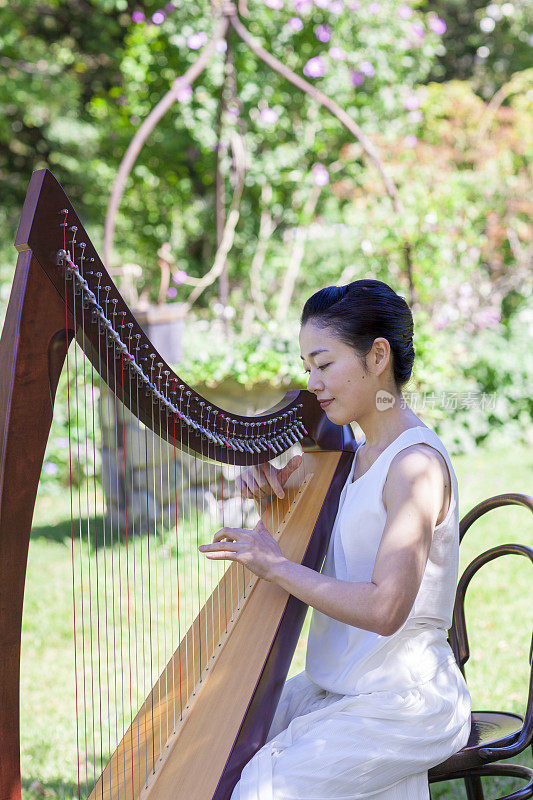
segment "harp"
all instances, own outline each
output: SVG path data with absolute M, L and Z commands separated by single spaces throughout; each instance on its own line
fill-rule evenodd
M 21 799 L 19 698 L 21 621 L 30 529 L 58 383 L 64 364 L 79 350 L 89 367 L 91 390 L 101 380 L 124 422 L 122 449 L 124 457 L 134 438 L 126 436 L 126 413 L 136 420 L 145 436 L 175 456 L 167 464 L 167 479 L 175 500 L 168 528 L 175 527 L 176 553 L 169 545 L 159 566 L 167 581 L 161 593 L 172 598 L 162 614 L 166 646 L 158 649 L 157 662 L 147 669 L 149 634 L 158 612 L 145 611 L 155 589 L 142 581 L 152 558 L 143 527 L 151 524 L 149 512 L 137 521 L 137 536 L 124 516 L 110 521 L 100 517 L 90 503 L 88 488 L 85 527 L 71 513 L 72 551 L 78 550 L 83 574 L 78 587 L 73 577 L 74 641 L 90 629 L 77 657 L 76 706 L 79 739 L 85 737 L 90 756 L 78 757 L 79 793 L 96 800 L 228 799 L 244 765 L 264 741 L 291 661 L 306 609 L 300 601 L 232 562 L 188 607 L 178 553 L 185 544 L 178 494 L 188 490 L 177 478 L 176 453 L 186 452 L 198 464 L 234 470 L 273 459 L 301 443 L 305 452 L 303 469 L 293 474 L 284 499 L 272 501 L 261 516 L 289 558 L 319 569 L 353 452 L 351 429 L 332 425 L 308 391 L 289 391 L 274 409 L 252 418 L 233 414 L 209 403 L 179 378 L 156 351 L 116 289 L 63 190 L 48 169 L 32 175 L 16 240 L 19 255 L 0 347 L 0 420 L 1 428 L 0 529 L 0 800 Z M 114 726 L 109 720 L 121 694 L 125 710 Z M 70 468 L 85 445 L 82 432 L 77 438 L 77 454 L 69 449 Z M 83 413 L 78 403 L 70 421 L 74 427 Z M 135 581 L 140 574 L 143 597 L 137 599 Z M 105 549 L 111 550 L 111 565 L 105 565 Z M 112 559 L 122 553 L 118 571 Z M 106 633 L 115 621 L 118 633 Z M 87 597 L 87 583 L 97 599 Z

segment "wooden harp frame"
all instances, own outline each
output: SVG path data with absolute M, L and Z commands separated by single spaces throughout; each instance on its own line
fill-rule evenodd
M 1 437 L 0 486 L 0 800 L 21 800 L 19 699 L 21 623 L 29 539 L 37 490 L 52 418 L 55 393 L 70 342 L 75 338 L 105 381 L 110 379 L 98 356 L 103 330 L 113 343 L 113 358 L 119 357 L 128 371 L 129 381 L 112 387 L 121 401 L 149 428 L 153 428 L 153 398 L 162 412 L 187 430 L 188 449 L 220 462 L 245 465 L 253 452 L 255 463 L 265 462 L 299 440 L 308 451 L 315 477 L 304 489 L 288 491 L 283 527 L 289 553 L 304 564 L 317 570 L 323 561 L 339 498 L 353 458 L 354 442 L 350 428 L 331 424 L 312 395 L 305 391 L 289 391 L 275 408 L 256 417 L 239 416 L 209 404 L 210 413 L 218 425 L 210 427 L 202 415 L 206 401 L 173 372 L 149 341 L 111 280 L 65 193 L 51 173 L 45 169 L 33 173 L 15 242 L 19 255 L 0 346 L 0 425 Z M 222 769 L 194 798 L 228 799 L 244 764 L 265 741 L 307 609 L 304 604 L 273 585 L 257 580 L 258 609 L 274 598 L 278 614 L 254 674 L 249 676 L 250 690 L 232 739 L 222 757 Z M 170 785 L 174 798 L 193 796 L 169 768 L 166 779 L 156 781 L 150 798 L 166 800 Z M 303 527 L 303 516 L 310 531 L 293 553 L 291 549 Z M 133 385 L 142 389 L 134 403 L 129 387 Z M 146 788 L 137 787 L 136 796 L 148 796 Z M 99 301 L 105 291 L 105 308 Z

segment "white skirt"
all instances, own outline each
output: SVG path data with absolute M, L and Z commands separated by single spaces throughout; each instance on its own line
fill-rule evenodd
M 464 680 L 453 658 L 439 666 L 437 674 L 426 682 L 404 691 L 377 691 L 345 696 L 328 692 L 311 682 L 304 672 L 286 682 L 266 743 L 245 766 L 239 782 L 232 793 L 231 800 L 356 800 L 371 797 L 375 800 L 428 800 L 427 770 L 459 750 L 467 743 L 470 731 L 470 697 Z

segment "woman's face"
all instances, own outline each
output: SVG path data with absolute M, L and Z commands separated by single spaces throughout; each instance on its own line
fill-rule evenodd
M 389 360 L 388 342 L 383 339 L 376 339 L 370 354 L 371 365 L 369 371 L 365 370 L 362 360 L 351 346 L 342 341 L 331 328 L 321 326 L 310 320 L 302 326 L 300 333 L 300 346 L 304 369 L 309 373 L 308 390 L 315 394 L 322 408 L 332 422 L 340 425 L 359 420 L 376 410 L 376 392 L 382 385 L 382 375 Z M 380 343 L 384 343 L 384 352 L 378 359 L 378 369 L 374 369 L 374 351 L 380 349 Z

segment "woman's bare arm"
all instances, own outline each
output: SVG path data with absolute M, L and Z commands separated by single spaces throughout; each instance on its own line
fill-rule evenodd
M 370 582 L 351 582 L 329 577 L 284 558 L 276 541 L 261 524 L 253 531 L 223 528 L 215 537 L 214 544 L 201 548 L 210 558 L 223 558 L 239 561 L 261 577 L 277 584 L 312 607 L 339 621 L 384 635 L 391 635 L 406 621 L 421 583 L 437 518 L 443 503 L 444 482 L 438 456 L 426 447 L 416 446 L 401 452 L 392 462 L 383 493 L 387 519 Z

